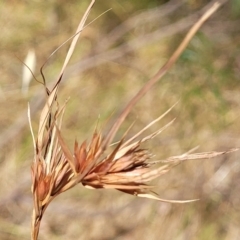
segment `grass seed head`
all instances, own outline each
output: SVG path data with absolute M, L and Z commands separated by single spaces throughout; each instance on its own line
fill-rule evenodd
M 141 147 L 143 142 L 151 140 L 172 124 L 174 120 L 169 123 L 157 131 L 147 136 L 143 136 L 143 133 L 167 114 L 170 110 L 155 120 L 150 123 L 131 138 L 126 139 L 126 134 L 111 148 L 111 144 L 122 123 L 135 105 L 153 86 L 156 82 L 164 76 L 176 61 L 184 50 L 192 38 L 201 26 L 219 7 L 220 3 L 215 3 L 208 9 L 194 26 L 190 30 L 180 45 L 166 63 L 143 87 L 128 103 L 107 134 L 104 135 L 96 130 L 89 142 L 85 141 L 81 144 L 75 142 L 73 154 L 65 142 L 61 130 L 62 120 L 66 104 L 60 106 L 57 99 L 59 86 L 64 72 L 73 52 L 78 39 L 82 31 L 89 12 L 95 1 L 92 0 L 82 19 L 74 36 L 57 81 L 52 90 L 47 89 L 42 66 L 41 71 L 47 96 L 47 99 L 40 116 L 39 127 L 36 141 L 32 132 L 34 144 L 35 154 L 32 166 L 32 189 L 34 204 L 32 223 L 32 239 L 37 240 L 41 220 L 47 207 L 56 196 L 80 183 L 86 187 L 96 189 L 101 188 L 114 189 L 137 196 L 167 202 L 188 202 L 194 200 L 180 201 L 174 201 L 161 199 L 152 189 L 148 184 L 152 180 L 166 173 L 173 167 L 183 161 L 193 159 L 211 158 L 228 152 L 213 152 L 197 154 L 192 154 L 188 153 L 158 162 L 160 166 L 151 161 L 151 154 L 149 150 Z M 110 155 L 105 153 L 110 151 Z

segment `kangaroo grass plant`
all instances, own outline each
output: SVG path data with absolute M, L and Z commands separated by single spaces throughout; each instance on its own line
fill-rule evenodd
M 233 151 L 233 150 L 221 152 L 207 152 L 194 154 L 189 152 L 179 156 L 171 157 L 163 161 L 150 161 L 152 156 L 149 150 L 141 147 L 142 143 L 154 138 L 170 125 L 174 120 L 169 123 L 157 131 L 147 136 L 142 136 L 145 131 L 164 117 L 171 109 L 167 111 L 161 116 L 150 123 L 129 139 L 126 138 L 128 130 L 117 143 L 111 144 L 119 128 L 131 110 L 143 95 L 148 92 L 155 83 L 164 76 L 176 61 L 184 50 L 194 35 L 205 21 L 220 7 L 220 3 L 217 2 L 212 5 L 194 25 L 189 31 L 179 46 L 163 67 L 156 73 L 128 103 L 110 129 L 107 134 L 104 134 L 96 127 L 90 141 L 85 141 L 82 143 L 75 142 L 73 153 L 69 148 L 65 142 L 61 132 L 62 121 L 66 106 L 66 102 L 61 106 L 58 101 L 58 90 L 65 70 L 75 48 L 78 39 L 84 27 L 86 20 L 95 1 L 91 2 L 82 19 L 74 36 L 61 71 L 55 85 L 51 90 L 47 88 L 42 69 L 43 83 L 47 96 L 46 102 L 41 113 L 37 137 L 35 138 L 32 130 L 29 110 L 29 117 L 31 132 L 33 137 L 35 154 L 32 166 L 32 189 L 34 205 L 32 219 L 32 240 L 38 239 L 40 224 L 44 213 L 50 203 L 56 196 L 80 183 L 86 187 L 95 189 L 102 188 L 112 188 L 133 195 L 158 200 L 163 202 L 178 203 L 190 202 L 196 200 L 188 200 L 182 201 L 162 199 L 152 190 L 153 186 L 148 185 L 148 182 L 166 173 L 174 166 L 185 160 L 196 159 L 210 158 Z

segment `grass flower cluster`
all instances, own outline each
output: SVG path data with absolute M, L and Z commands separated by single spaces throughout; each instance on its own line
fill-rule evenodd
M 194 35 L 205 21 L 219 8 L 220 4 L 218 3 L 213 4 L 194 25 L 190 30 L 179 46 L 163 67 L 156 73 L 128 103 L 107 133 L 97 126 L 90 139 L 78 144 L 77 140 L 71 149 L 65 141 L 61 130 L 63 121 L 63 117 L 67 102 L 60 104 L 58 100 L 59 88 L 65 70 L 71 57 L 79 37 L 84 28 L 86 20 L 95 1 L 92 1 L 85 13 L 74 36 L 61 71 L 55 85 L 51 90 L 46 85 L 43 73 L 44 85 L 46 92 L 46 102 L 41 112 L 38 131 L 36 139 L 31 126 L 35 152 L 31 169 L 32 171 L 32 191 L 34 203 L 32 221 L 32 240 L 38 239 L 40 225 L 45 211 L 52 200 L 60 194 L 72 188 L 80 183 L 84 186 L 89 188 L 96 189 L 102 188 L 107 189 L 115 189 L 131 195 L 153 199 L 165 202 L 187 202 L 196 200 L 167 200 L 160 198 L 158 194 L 153 191 L 153 186 L 149 185 L 150 181 L 166 173 L 173 167 L 186 160 L 210 158 L 232 151 L 218 152 L 193 153 L 190 151 L 179 156 L 170 157 L 162 161 L 153 161 L 151 150 L 142 148 L 142 143 L 152 139 L 173 123 L 174 119 L 166 125 L 149 135 L 144 135 L 145 131 L 158 122 L 172 109 L 170 109 L 161 116 L 151 122 L 145 127 L 131 137 L 127 138 L 131 125 L 121 139 L 115 139 L 116 134 L 127 116 L 138 101 L 143 96 L 152 88 L 154 84 L 166 74 L 184 50 Z

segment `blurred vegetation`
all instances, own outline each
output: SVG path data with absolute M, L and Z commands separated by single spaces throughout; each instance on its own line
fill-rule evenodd
M 148 200 L 138 199 L 113 191 L 92 191 L 79 186 L 55 200 L 46 213 L 40 233 L 40 239 L 110 239 L 190 239 L 203 240 L 207 239 L 232 240 L 240 238 L 240 220 L 239 209 L 240 175 L 239 152 L 215 159 L 182 164 L 155 182 L 160 196 L 169 199 L 182 199 L 201 198 L 198 202 L 183 205 L 165 204 Z M 137 1 L 115 0 L 113 1 L 97 1 L 89 17 L 88 23 L 107 10 L 112 8 L 88 26 L 83 33 L 60 90 L 60 101 L 64 101 L 70 96 L 64 120 L 64 135 L 70 147 L 75 136 L 79 141 L 89 138 L 100 114 L 100 122 L 104 123 L 113 112 L 113 119 L 124 105 L 157 70 L 168 58 L 198 15 L 200 10 L 210 1 L 189 0 L 185 1 Z M 177 101 L 180 102 L 173 110 L 156 128 L 176 117 L 175 123 L 162 134 L 149 144 L 157 159 L 180 154 L 200 145 L 198 151 L 225 150 L 239 146 L 240 127 L 239 120 L 240 100 L 239 96 L 240 82 L 240 39 L 239 28 L 240 4 L 239 0 L 233 0 L 227 2 L 204 26 L 192 41 L 172 70 L 140 101 L 123 126 L 122 132 L 136 119 L 132 132 L 135 132 L 160 115 Z M 42 87 L 37 81 L 31 81 L 27 96 L 21 93 L 23 62 L 30 48 L 35 50 L 37 61 L 35 76 L 41 81 L 39 69 L 53 51 L 73 34 L 87 6 L 88 1 L 58 0 L 43 1 L 37 0 L 26 1 L 9 0 L 0 2 L 0 25 L 1 29 L 0 44 L 0 75 L 0 133 L 0 239 L 29 239 L 32 200 L 30 190 L 30 166 L 33 155 L 32 141 L 27 120 L 27 102 L 31 105 L 33 128 L 37 128 L 39 114 L 44 100 L 44 92 Z M 49 61 L 43 71 L 49 85 L 53 84 L 64 60 L 68 45 L 66 43 Z M 121 30 L 125 30 L 118 38 L 114 39 Z M 181 25 L 174 24 L 181 21 Z

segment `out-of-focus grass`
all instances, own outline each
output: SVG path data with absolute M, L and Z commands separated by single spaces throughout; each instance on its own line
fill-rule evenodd
M 201 198 L 198 202 L 181 205 L 166 204 L 143 199 L 138 199 L 113 191 L 90 191 L 79 186 L 56 199 L 45 213 L 39 239 L 222 239 L 238 239 L 240 235 L 239 228 L 240 221 L 239 210 L 239 154 L 236 153 L 215 159 L 185 163 L 172 170 L 169 174 L 154 182 L 161 196 L 170 199 L 180 199 Z M 137 120 L 132 132 L 140 129 L 180 99 L 180 102 L 173 110 L 156 128 L 177 116 L 175 123 L 162 134 L 148 144 L 158 159 L 182 153 L 200 144 L 199 151 L 224 150 L 239 146 L 240 126 L 238 119 L 240 106 L 239 89 L 240 60 L 238 7 L 236 0 L 224 6 L 202 29 L 196 36 L 169 74 L 154 87 L 138 104 L 128 118 L 120 133 L 124 131 L 133 121 Z M 1 61 L 0 71 L 1 75 L 0 88 L 1 94 L 0 115 L 1 143 L 0 178 L 0 239 L 29 239 L 31 211 L 30 176 L 30 166 L 32 159 L 32 146 L 30 132 L 27 126 L 27 102 L 30 101 L 33 114 L 33 128 L 37 128 L 40 107 L 36 103 L 44 94 L 40 84 L 32 81 L 27 98 L 21 95 L 22 64 L 15 56 L 23 60 L 29 48 L 34 48 L 37 54 L 37 70 L 52 51 L 73 33 L 88 2 L 62 1 L 45 2 L 37 1 L 4 1 L 0 3 L 0 23 L 2 31 L 0 39 Z M 80 141 L 90 136 L 99 115 L 101 124 L 115 111 L 116 114 L 168 57 L 182 37 L 184 32 L 150 44 L 131 52 L 116 60 L 107 62 L 77 74 L 72 71 L 62 85 L 59 94 L 61 102 L 70 96 L 64 120 L 63 134 L 70 147 L 75 137 Z M 139 5 L 138 1 L 114 1 L 110 3 L 103 1 L 96 4 L 91 14 L 89 21 L 93 19 L 108 8 L 113 9 L 85 29 L 71 63 L 73 64 L 101 52 L 97 46 L 110 31 L 130 17 L 146 9 L 160 6 L 156 1 L 152 1 L 150 6 Z M 151 22 L 138 25 L 113 44 L 113 48 L 158 29 L 194 12 L 201 6 L 194 1 L 190 1 L 175 12 Z M 49 84 L 55 80 L 66 53 L 66 45 L 50 61 L 45 71 L 46 77 Z M 15 124 L 18 120 L 22 123 L 21 127 Z M 11 135 L 8 142 L 3 141 Z M 36 73 L 37 79 L 41 77 Z

